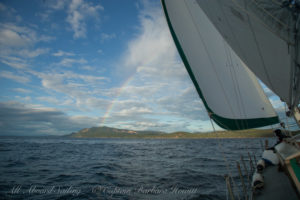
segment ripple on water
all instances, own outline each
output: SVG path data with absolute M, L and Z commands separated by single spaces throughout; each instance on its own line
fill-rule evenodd
M 38 200 L 47 199 L 195 199 L 221 199 L 225 199 L 225 189 L 224 174 L 228 173 L 222 155 L 216 146 L 216 140 L 146 140 L 94 139 L 74 139 L 70 138 L 42 139 L 33 137 L 24 139 L 16 138 L 1 140 L 0 151 L 0 168 L 1 172 L 0 189 L 0 199 L 34 199 Z M 81 194 L 75 195 L 69 194 L 17 195 L 7 195 L 14 185 L 21 185 L 27 188 L 34 184 L 43 187 L 54 185 L 59 186 L 72 186 L 81 190 Z M 255 151 L 257 157 L 261 156 L 259 140 L 242 140 L 226 140 L 222 145 L 222 152 L 228 157 L 230 161 L 239 160 L 241 154 L 246 156 L 248 151 Z M 130 189 L 135 192 L 127 194 L 101 192 L 93 193 L 91 189 L 98 186 L 106 187 L 108 192 L 116 188 Z M 190 193 L 178 195 L 169 191 L 175 187 L 183 189 L 196 188 L 198 193 Z M 142 187 L 147 190 L 155 187 L 161 189 L 161 193 L 155 194 L 137 192 Z M 235 162 L 228 163 L 230 169 L 235 168 Z M 236 147 L 240 152 L 231 150 Z M 248 149 L 242 149 L 245 145 Z M 233 176 L 238 177 L 236 172 Z

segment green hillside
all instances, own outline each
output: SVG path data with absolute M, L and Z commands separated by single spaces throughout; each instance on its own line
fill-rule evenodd
M 120 129 L 108 127 L 94 127 L 88 128 L 83 129 L 78 132 L 67 135 L 71 137 L 82 138 L 155 138 L 186 139 L 190 138 L 190 139 L 213 138 L 246 138 L 269 137 L 273 137 L 274 135 L 272 129 L 253 129 L 249 130 L 231 131 L 222 131 L 214 132 L 198 133 L 180 132 L 168 133 L 153 131 L 137 131 L 124 129 Z

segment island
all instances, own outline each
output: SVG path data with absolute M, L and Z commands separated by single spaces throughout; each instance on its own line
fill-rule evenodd
M 232 131 L 203 132 L 191 133 L 182 131 L 170 133 L 155 131 L 138 131 L 125 129 L 121 129 L 103 126 L 99 127 L 86 128 L 74 133 L 67 135 L 68 137 L 81 138 L 125 138 L 158 139 L 194 139 L 217 138 L 247 138 L 270 137 L 274 137 L 273 129 L 256 129 Z M 299 133 L 299 130 L 292 133 L 294 135 Z

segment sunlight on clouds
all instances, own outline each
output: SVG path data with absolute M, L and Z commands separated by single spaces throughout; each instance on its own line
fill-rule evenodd
M 78 0 L 57 1 L 47 1 L 37 6 L 39 10 L 28 8 L 17 8 L 36 12 L 35 15 L 24 16 L 24 19 L 32 19 L 21 24 L 13 17 L 11 22 L 0 19 L 0 61 L 3 68 L 0 72 L 0 78 L 7 86 L 13 81 L 15 82 L 8 88 L 1 87 L 7 93 L 14 93 L 10 96 L 2 98 L 0 105 L 0 112 L 12 114 L 10 119 L 0 119 L 1 124 L 5 127 L 11 126 L 13 122 L 19 124 L 15 129 L 17 135 L 23 132 L 33 133 L 65 134 L 85 128 L 102 125 L 141 130 L 174 131 L 178 130 L 189 131 L 199 130 L 207 124 L 208 117 L 180 58 L 175 47 L 159 3 L 150 1 L 136 2 L 139 6 L 132 6 L 138 13 L 136 19 L 140 23 L 132 22 L 128 23 L 131 29 L 112 29 L 110 18 L 115 22 L 121 23 L 132 18 L 116 19 L 105 12 L 102 2 Z M 0 9 L 10 10 L 7 6 L 0 4 Z M 102 18 L 100 33 L 97 29 Z M 17 10 L 8 12 L 18 15 Z M 124 34 L 127 30 L 136 31 Z M 13 130 L 6 129 L 10 135 Z
M 14 88 L 14 91 L 22 93 L 32 93 L 32 91 L 27 89 L 21 88 Z
M 52 54 L 52 55 L 57 57 L 66 56 L 75 56 L 75 54 L 73 53 L 67 52 L 60 50 L 56 51 L 58 52 Z
M 30 82 L 30 78 L 26 76 L 22 75 L 17 75 L 9 71 L 0 71 L 0 77 L 3 78 L 9 79 L 20 83 L 26 83 Z
M 174 45 L 164 18 L 160 9 L 156 9 L 151 12 L 144 10 L 140 13 L 141 27 L 141 34 L 135 39 L 129 43 L 128 50 L 125 55 L 125 63 L 127 67 L 132 67 L 136 68 L 140 66 L 149 67 L 155 67 L 160 66 L 169 61 L 173 61 L 177 54 L 177 52 Z
M 130 82 L 123 86 L 119 89 L 120 93 L 114 102 L 106 121 L 107 124 L 112 124 L 119 127 L 143 130 L 151 129 L 163 131 L 180 130 L 194 130 L 202 120 L 208 120 L 205 109 L 198 96 L 178 55 L 170 34 L 164 17 L 160 8 L 154 8 L 149 4 L 145 4 L 146 7 L 141 11 L 139 17 L 141 25 L 139 34 L 128 44 L 128 48 L 123 57 L 122 63 L 125 63 L 125 68 L 118 69 L 121 71 L 126 70 L 132 73 Z M 168 122 L 163 118 L 171 118 L 175 121 Z M 136 104 L 132 104 L 132 101 L 141 105 Z
M 72 0 L 70 4 L 69 5 L 68 11 L 68 15 L 66 20 L 71 26 L 74 32 L 74 37 L 75 39 L 80 38 L 82 38 L 86 37 L 86 26 L 85 19 L 89 17 L 92 17 L 96 19 L 100 17 L 99 16 L 98 11 L 105 9 L 100 5 L 99 4 L 95 6 L 89 3 L 82 0 Z
M 38 38 L 36 31 L 30 28 L 22 26 L 17 26 L 13 24 L 5 23 L 1 23 L 0 26 L 0 46 L 3 47 L 22 47 L 34 44 L 34 43 L 42 41 L 47 42 L 53 39 L 52 37 L 41 35 Z
M 65 58 L 59 63 L 57 64 L 60 65 L 70 67 L 74 64 L 86 64 L 87 62 L 86 60 L 82 58 L 80 59 L 73 59 L 69 58 Z

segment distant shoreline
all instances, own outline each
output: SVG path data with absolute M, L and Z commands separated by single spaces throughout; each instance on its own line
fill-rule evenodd
M 273 129 L 256 129 L 233 131 L 221 131 L 205 133 L 198 133 L 180 132 L 168 133 L 153 131 L 136 131 L 124 129 L 120 129 L 108 127 L 93 127 L 89 128 L 83 129 L 78 132 L 67 135 L 67 137 L 78 138 L 116 138 L 123 139 L 121 138 L 128 139 L 215 139 L 239 139 L 243 138 L 247 139 L 258 138 L 269 138 L 274 137 Z M 293 132 L 293 134 L 300 134 L 300 130 L 296 132 Z

